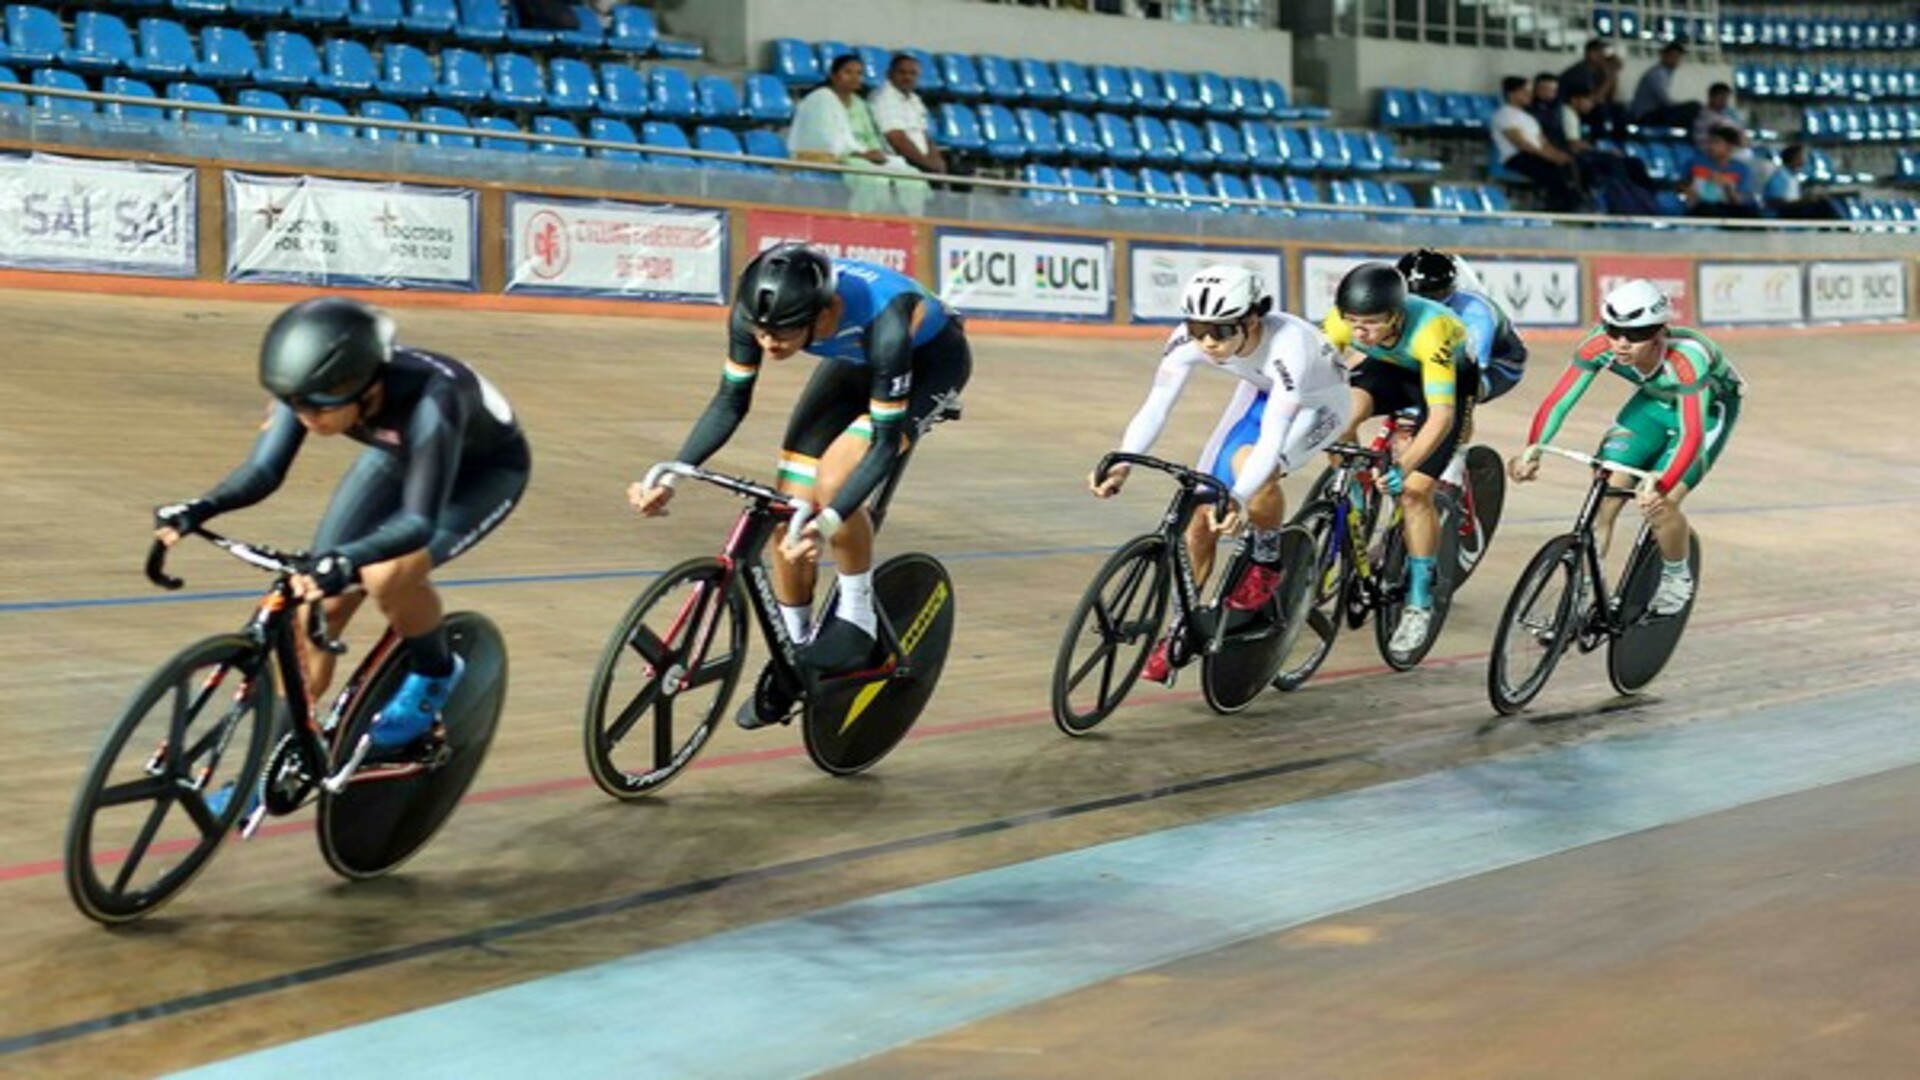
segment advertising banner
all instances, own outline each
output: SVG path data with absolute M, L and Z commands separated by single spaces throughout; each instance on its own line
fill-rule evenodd
M 1702 263 L 1698 267 L 1698 318 L 1704 324 L 1760 324 L 1801 322 L 1805 320 L 1805 269 L 1798 263 Z
M 1905 318 L 1908 294 L 1905 263 L 1897 260 L 1867 262 L 1814 262 L 1807 266 L 1809 318 L 1815 321 L 1843 321 Z
M 0 156 L 0 266 L 168 277 L 192 277 L 197 270 L 197 208 L 195 170 L 168 166 L 68 158 L 41 153 Z
M 1110 242 L 1002 233 L 988 234 L 942 229 L 937 235 L 938 295 L 968 313 L 1011 318 L 1074 320 L 1107 320 L 1112 316 L 1113 247 Z
M 871 262 L 915 277 L 917 270 L 915 230 L 909 223 L 764 210 L 749 210 L 744 214 L 748 248 L 754 254 L 783 242 L 807 242 L 834 257 Z
M 1333 307 L 1339 283 L 1353 267 L 1367 261 L 1392 261 L 1396 257 L 1379 253 L 1355 253 L 1305 252 L 1302 257 L 1304 316 L 1318 324 Z
M 1186 282 L 1203 267 L 1216 264 L 1229 264 L 1244 267 L 1260 275 L 1270 295 L 1276 297 L 1276 307 L 1284 309 L 1286 300 L 1283 264 L 1280 252 L 1237 249 L 1165 246 L 1134 243 L 1129 248 L 1131 318 L 1133 322 L 1171 322 L 1180 319 L 1182 297 Z
M 1581 266 L 1576 260 L 1516 259 L 1466 254 L 1463 258 L 1479 283 L 1475 287 L 1463 276 L 1462 283 L 1476 288 L 1501 306 L 1515 325 L 1521 327 L 1579 327 L 1582 322 L 1580 307 Z
M 1696 322 L 1697 308 L 1694 298 L 1692 265 L 1690 259 L 1678 257 L 1597 255 L 1590 259 L 1593 283 L 1592 310 L 1598 323 L 1601 299 L 1611 290 L 1628 281 L 1645 278 L 1652 281 L 1664 291 L 1674 304 L 1675 322 L 1686 323 Z
M 309 176 L 267 176 L 230 172 L 226 176 L 227 212 L 227 280 L 236 282 L 259 281 L 394 288 L 476 289 L 478 284 L 477 231 L 478 194 L 468 189 L 327 179 Z
M 726 212 L 717 210 L 596 200 L 574 200 L 514 195 L 508 198 L 508 292 L 560 295 L 582 295 L 717 304 L 725 300 L 728 273 Z

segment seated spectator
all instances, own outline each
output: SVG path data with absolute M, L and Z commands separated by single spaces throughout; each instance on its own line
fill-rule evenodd
M 1692 216 L 1727 218 L 1759 216 L 1758 196 L 1753 184 L 1752 169 L 1733 155 L 1744 140 L 1738 128 L 1719 126 L 1710 131 L 1704 155 L 1695 159 L 1689 171 L 1688 182 L 1681 195 Z
M 1659 186 L 1651 177 L 1643 161 L 1615 150 L 1601 148 L 1587 139 L 1584 118 L 1593 108 L 1592 92 L 1582 91 L 1561 104 L 1555 125 L 1547 127 L 1549 139 L 1574 157 L 1587 191 L 1604 193 L 1609 211 L 1615 213 L 1657 213 L 1655 193 Z
M 1495 156 L 1502 167 L 1524 175 L 1542 190 L 1549 212 L 1570 212 L 1582 203 L 1576 184 L 1573 158 L 1547 141 L 1541 125 L 1527 109 L 1533 92 L 1525 77 L 1509 76 L 1501 81 L 1505 103 L 1490 117 L 1489 126 Z
M 1701 108 L 1700 102 L 1677 102 L 1672 95 L 1671 82 L 1673 74 L 1685 57 L 1687 47 L 1683 41 L 1673 40 L 1666 44 L 1659 55 L 1659 62 L 1644 73 L 1637 85 L 1630 109 L 1632 121 L 1643 126 L 1678 128 L 1689 131 Z
M 1694 121 L 1691 131 L 1691 139 L 1697 149 L 1704 153 L 1709 131 L 1716 126 L 1730 127 L 1746 132 L 1747 126 L 1743 114 L 1733 103 L 1734 93 L 1733 88 L 1725 82 L 1716 82 L 1710 87 L 1706 104 Z
M 918 170 L 899 156 L 888 152 L 866 102 L 857 92 L 864 79 L 864 68 L 858 56 L 847 53 L 832 60 L 828 81 L 803 97 L 796 107 L 788 144 L 797 160 L 871 166 L 918 176 Z M 852 210 L 875 211 L 889 207 L 888 191 L 898 196 L 907 213 L 917 214 L 923 211 L 928 185 L 922 180 L 893 179 L 869 175 L 846 174 L 844 178 L 853 194 Z
M 895 53 L 889 64 L 886 82 L 868 95 L 868 103 L 876 125 L 892 151 L 922 172 L 930 174 L 948 174 L 954 171 L 941 150 L 934 142 L 929 123 L 929 110 L 917 90 L 921 73 L 919 61 L 907 53 Z
M 578 12 L 568 0 L 511 0 L 511 5 L 516 15 L 519 26 L 531 29 L 573 30 L 579 29 Z
M 1801 144 L 1792 144 L 1782 149 L 1779 166 L 1761 189 L 1763 201 L 1779 217 L 1793 219 L 1837 219 L 1842 215 L 1831 199 L 1820 197 L 1810 197 L 1804 189 L 1802 178 L 1806 165 L 1806 147 Z
M 1560 112 L 1561 108 L 1559 75 L 1551 72 L 1540 72 L 1533 79 L 1532 98 L 1527 110 L 1541 125 L 1548 141 L 1563 150 L 1567 148 L 1560 140 Z
M 1595 38 L 1587 42 L 1582 59 L 1561 73 L 1559 91 L 1562 99 L 1570 99 L 1578 94 L 1587 94 L 1593 103 L 1583 116 L 1594 131 L 1602 137 L 1625 138 L 1626 114 L 1617 101 L 1619 75 L 1622 64 L 1605 39 Z

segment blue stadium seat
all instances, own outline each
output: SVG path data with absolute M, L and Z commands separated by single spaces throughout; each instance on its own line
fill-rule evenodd
M 359 103 L 358 114 L 363 119 L 399 122 L 410 122 L 412 118 L 403 106 L 383 100 L 367 100 Z M 368 126 L 360 127 L 360 137 L 372 142 L 398 142 L 411 143 L 417 140 L 417 134 L 409 130 Z
M 704 47 L 696 42 L 666 37 L 662 36 L 656 43 L 656 54 L 665 59 L 696 61 L 702 60 L 705 56 Z
M 1308 157 L 1318 171 L 1345 172 L 1353 168 L 1348 149 L 1343 141 L 1331 132 L 1319 127 L 1308 127 L 1302 133 Z
M 1203 112 L 1203 105 L 1197 88 L 1191 76 L 1183 72 L 1164 71 L 1159 74 L 1167 104 L 1166 108 L 1174 114 L 1182 116 L 1195 116 Z
M 321 62 L 321 68 L 312 81 L 317 88 L 330 93 L 351 95 L 370 94 L 378 81 L 378 74 L 373 57 L 365 45 L 350 39 L 336 38 L 327 41 Z
M 906 47 L 897 51 L 912 57 L 920 66 L 920 79 L 918 90 L 922 95 L 937 96 L 945 94 L 946 89 L 940 68 L 933 55 L 926 50 L 914 47 Z M 810 172 L 801 174 L 818 178 L 828 175 L 816 172 Z
M 302 34 L 284 31 L 270 31 L 264 36 L 262 64 L 255 76 L 257 83 L 268 88 L 281 89 L 299 89 L 316 82 L 323 71 L 320 58 L 311 41 Z
M 963 100 L 974 100 L 984 96 L 985 90 L 972 59 L 960 53 L 939 53 L 937 61 L 943 85 L 947 94 Z
M 202 31 L 202 59 L 192 67 L 196 77 L 207 80 L 232 82 L 251 81 L 259 67 L 259 60 L 251 39 L 242 31 L 228 27 L 212 26 Z
M 891 53 L 877 46 L 867 45 L 855 46 L 855 53 L 860 57 L 863 67 L 863 85 L 868 90 L 875 89 L 886 81 L 886 74 L 891 63 Z
M 626 121 L 609 117 L 594 117 L 589 120 L 589 136 L 597 141 L 623 144 L 635 148 L 631 150 L 622 149 L 596 148 L 589 152 L 593 157 L 636 164 L 642 163 L 644 159 L 640 151 L 637 135 Z
M 941 103 L 937 110 L 938 143 L 959 153 L 978 153 L 986 150 L 986 141 L 979 124 L 978 116 L 970 105 L 960 102 L 951 101 Z
M 164 111 L 157 105 L 137 105 L 114 102 L 103 105 L 101 110 L 106 116 L 133 123 L 156 123 L 164 120 Z M 100 89 L 104 93 L 159 101 L 156 92 L 146 82 L 121 76 L 107 76 L 102 79 Z
M 1276 176 L 1265 173 L 1255 173 L 1252 178 L 1252 196 L 1269 203 L 1286 203 L 1290 201 L 1288 192 L 1283 182 Z M 1264 206 L 1256 208 L 1259 213 L 1274 216 L 1292 216 L 1292 211 L 1284 206 Z
M 1015 61 L 1016 72 L 1022 95 L 1028 101 L 1038 103 L 1051 103 L 1057 101 L 1061 95 L 1057 74 L 1046 61 L 1029 58 L 1022 58 Z
M 1253 166 L 1258 169 L 1278 169 L 1284 167 L 1285 162 L 1272 126 L 1269 121 L 1248 119 L 1240 122 L 1239 131 Z
M 1302 129 L 1275 124 L 1273 128 L 1284 167 L 1288 170 L 1312 170 L 1319 167 L 1317 160 L 1308 148 Z
M 643 117 L 651 110 L 651 94 L 641 74 L 632 67 L 620 62 L 605 62 L 599 68 L 600 80 L 599 111 L 609 115 L 632 118 Z
M 790 151 L 778 134 L 764 129 L 749 129 L 743 133 L 743 143 L 747 153 L 756 157 L 783 160 L 791 160 Z M 839 176 L 812 170 L 793 170 L 781 169 L 776 171 L 784 175 L 813 180 L 839 182 Z
M 1168 165 L 1178 162 L 1181 157 L 1165 121 L 1158 117 L 1145 114 L 1137 114 L 1132 118 L 1135 140 L 1141 151 L 1142 160 L 1149 164 Z
M 1086 169 L 1075 166 L 1071 166 L 1062 170 L 1062 176 L 1065 183 L 1077 189 L 1101 189 L 1105 187 L 1094 173 Z M 1091 190 L 1069 192 L 1066 197 L 1069 203 L 1077 206 L 1084 205 L 1106 205 L 1108 200 L 1104 192 L 1098 193 Z
M 1145 206 L 1158 209 L 1181 210 L 1186 208 L 1185 200 L 1181 196 L 1179 188 L 1171 175 L 1163 170 L 1147 167 L 1139 170 L 1140 188 L 1144 196 Z
M 505 9 L 500 0 L 458 0 L 459 20 L 454 29 L 455 37 L 464 42 L 484 44 L 495 44 L 506 40 L 508 30 Z
M 1175 118 L 1168 124 L 1175 150 L 1182 164 L 1195 169 L 1205 169 L 1213 166 L 1213 154 L 1203 133 L 1193 121 L 1183 118 Z
M 1100 104 L 1110 110 L 1131 110 L 1135 104 L 1130 82 L 1121 67 L 1109 64 L 1100 64 L 1090 67 L 1091 84 Z
M 298 25 L 326 26 L 346 24 L 350 16 L 350 0 L 292 0 L 286 11 L 286 17 Z
M 1188 170 L 1179 170 L 1173 176 L 1176 190 L 1180 195 L 1183 203 L 1190 209 L 1203 212 L 1214 213 L 1224 212 L 1226 208 L 1222 204 L 1212 201 L 1213 192 L 1209 183 L 1198 173 Z
M 998 102 L 986 102 L 978 106 L 980 129 L 985 139 L 988 156 L 997 161 L 1016 161 L 1026 156 L 1027 149 L 1021 128 L 1011 110 Z
M 235 16 L 243 19 L 266 20 L 280 20 L 286 16 L 289 0 L 228 0 L 228 6 Z
M 74 16 L 73 47 L 62 50 L 59 57 L 61 64 L 71 69 L 90 72 L 108 72 L 128 66 L 136 54 L 133 37 L 125 22 L 115 15 L 91 11 L 81 11 Z
M 1091 80 L 1084 66 L 1074 61 L 1056 60 L 1052 65 L 1057 79 L 1060 99 L 1064 104 L 1077 109 L 1089 109 L 1099 104 L 1099 96 L 1093 89 Z
M 407 13 L 402 22 L 402 27 L 410 33 L 435 37 L 451 34 L 459 23 L 459 12 L 453 0 L 407 0 Z M 444 141 L 438 145 L 450 145 Z M 474 145 L 469 139 L 468 146 Z
M 1023 180 L 1029 184 L 1062 185 L 1065 181 L 1056 167 L 1046 164 L 1030 163 L 1024 166 L 1021 175 Z M 1029 189 L 1022 193 L 1028 201 L 1038 204 L 1059 204 L 1069 202 L 1066 193 L 1057 191 Z
M 236 105 L 247 108 L 292 111 L 292 107 L 283 96 L 273 91 L 250 88 L 239 90 L 234 101 Z M 244 115 L 239 118 L 239 125 L 243 131 L 259 134 L 280 135 L 291 134 L 296 131 L 295 122 L 290 119 L 252 115 Z
M 1061 131 L 1061 140 L 1063 149 L 1069 158 L 1089 162 L 1101 160 L 1105 158 L 1105 149 L 1100 140 L 1097 128 L 1086 114 L 1073 111 L 1062 111 L 1058 115 Z
M 1366 133 L 1350 129 L 1330 133 L 1332 137 L 1337 139 L 1345 151 L 1348 167 L 1354 171 L 1364 173 L 1374 173 L 1384 170 L 1387 164 L 1381 147 L 1366 137 Z
M 533 134 L 563 138 L 583 138 L 582 133 L 573 119 L 547 115 L 540 115 L 533 118 Z M 586 148 L 577 145 L 548 142 L 535 143 L 534 152 L 552 157 L 581 158 L 586 157 Z
M 425 52 L 414 46 L 403 43 L 390 43 L 383 49 L 381 75 L 375 87 L 382 96 L 402 100 L 420 100 L 434 95 L 439 82 L 432 61 Z
M 749 73 L 744 78 L 745 101 L 744 106 L 746 116 L 751 123 L 784 126 L 792 121 L 794 105 L 785 88 L 776 77 L 762 73 Z
M 701 163 L 692 157 L 657 152 L 663 149 L 692 149 L 683 128 L 669 121 L 649 120 L 643 122 L 640 137 L 641 144 L 650 149 L 646 159 L 651 165 L 673 168 L 688 168 L 699 167 Z
M 1213 72 L 1201 72 L 1196 77 L 1198 99 L 1203 111 L 1207 116 L 1217 119 L 1229 119 L 1237 117 L 1240 113 L 1239 100 L 1225 78 Z
M 301 97 L 297 106 L 299 111 L 318 118 L 331 118 L 350 119 L 350 114 L 343 104 L 333 99 L 309 95 Z M 299 128 L 308 135 L 320 135 L 337 138 L 351 138 L 355 136 L 355 127 L 350 123 L 336 123 L 315 119 L 302 122 Z
M 1239 171 L 1248 168 L 1252 162 L 1247 142 L 1237 128 L 1223 120 L 1211 119 L 1206 121 L 1203 131 L 1206 139 L 1206 147 L 1211 153 L 1216 168 Z
M 1171 102 L 1158 73 L 1138 65 L 1121 69 L 1133 107 L 1144 112 L 1162 113 L 1170 110 Z
M 1107 165 L 1099 171 L 1100 184 L 1110 192 L 1110 201 L 1114 206 L 1136 207 L 1145 205 L 1144 200 L 1140 197 L 1141 187 L 1138 177 L 1128 170 Z
M 574 7 L 577 26 L 571 29 L 560 28 L 553 31 L 554 42 L 557 46 L 578 52 L 598 52 L 607 46 L 608 34 L 597 13 L 591 5 L 577 2 Z M 632 7 L 631 3 L 620 7 Z
M 217 92 L 203 85 L 183 82 L 173 82 L 166 87 L 165 96 L 168 100 L 201 104 L 224 104 Z M 176 122 L 183 121 L 189 125 L 216 127 L 226 127 L 230 125 L 230 117 L 226 114 L 195 110 L 171 109 L 168 113 L 168 119 Z
M 427 106 L 420 111 L 418 122 L 462 129 L 471 129 L 471 125 L 465 115 L 456 109 L 443 106 Z M 421 134 L 421 140 L 424 145 L 455 149 L 471 149 L 476 147 L 476 141 L 473 136 L 450 133 L 426 132 Z
M 36 66 L 54 63 L 66 47 L 65 32 L 59 18 L 53 11 L 29 5 L 14 4 L 7 6 L 5 13 L 7 36 L 5 53 L 0 58 L 18 66 Z M 70 101 L 61 104 L 61 111 L 76 111 L 65 108 L 69 104 L 88 104 L 88 112 L 93 111 L 90 103 Z
M 547 108 L 560 112 L 592 112 L 598 105 L 598 79 L 592 67 L 584 61 L 570 57 L 554 57 L 547 64 Z
M 1470 94 L 1458 91 L 1452 91 L 1439 95 L 1435 119 L 1438 126 L 1450 129 L 1468 129 L 1475 125 L 1476 109 Z
M 1383 87 L 1380 92 L 1375 123 L 1382 128 L 1395 129 L 1418 129 L 1426 126 L 1417 116 L 1414 96 L 1409 90 L 1399 87 Z
M 1396 181 L 1386 181 L 1381 186 L 1385 205 L 1400 208 L 1416 208 L 1417 204 L 1411 191 L 1406 185 Z
M 1266 79 L 1261 82 L 1263 95 L 1275 117 L 1314 121 L 1323 121 L 1331 118 L 1331 110 L 1321 106 L 1312 106 L 1293 103 L 1286 88 L 1276 80 Z
M 170 8 L 184 17 L 195 18 L 213 18 L 225 15 L 228 9 L 225 0 L 170 0 Z
M 1134 164 L 1142 159 L 1142 151 L 1134 137 L 1132 128 L 1123 117 L 1112 113 L 1100 113 L 1095 116 L 1094 121 L 1106 159 L 1115 163 Z
M 83 78 L 71 72 L 54 68 L 38 68 L 31 73 L 32 85 L 72 91 L 88 91 L 89 87 Z M 56 114 L 79 115 L 93 115 L 96 111 L 95 103 L 86 100 L 34 94 L 33 105 L 36 110 L 49 110 Z
M 691 121 L 699 115 L 698 105 L 692 84 L 684 70 L 672 67 L 655 66 L 648 71 L 647 76 L 650 95 L 650 115 L 673 121 Z
M 532 148 L 525 140 L 487 137 L 487 132 L 513 134 L 521 133 L 521 128 L 510 119 L 497 116 L 479 116 L 472 119 L 472 126 L 477 133 L 482 133 L 479 142 L 480 149 L 511 153 L 530 153 Z
M 495 104 L 513 108 L 538 108 L 546 102 L 545 80 L 540 68 L 529 56 L 513 53 L 497 53 L 493 59 L 493 85 L 488 99 Z
M 1017 101 L 1025 95 L 1012 61 L 1006 57 L 990 54 L 982 54 L 977 57 L 977 66 L 985 96 L 989 99 L 1003 103 Z
M 1234 174 L 1221 172 L 1212 176 L 1212 193 L 1220 197 L 1241 200 L 1252 199 L 1253 195 L 1246 180 Z M 1223 205 L 1219 208 L 1226 212 L 1237 213 L 1255 213 L 1257 208 L 1247 205 Z
M 650 54 L 655 50 L 659 39 L 657 23 L 651 10 L 636 4 L 629 3 L 616 6 L 613 11 L 611 31 L 606 45 L 614 50 L 638 56 Z M 776 42 L 776 62 L 779 49 Z
M 405 8 L 401 0 L 353 0 L 347 19 L 348 26 L 353 29 L 378 32 L 390 32 L 398 30 L 405 16 Z
M 1341 178 L 1334 178 L 1329 181 L 1327 191 L 1330 201 L 1337 206 L 1355 208 L 1363 206 L 1364 202 L 1357 185 L 1357 181 Z M 1352 220 L 1363 219 L 1366 215 L 1355 212 L 1338 212 L 1330 215 L 1337 218 Z
M 1030 155 L 1036 158 L 1051 159 L 1060 157 L 1064 152 L 1057 126 L 1052 115 L 1034 107 L 1022 107 L 1016 113 L 1020 127 L 1021 135 L 1028 147 Z
M 1312 180 L 1297 175 L 1289 174 L 1282 178 L 1290 204 L 1323 204 L 1328 201 Z M 1329 212 L 1322 210 L 1301 210 L 1299 216 L 1316 217 L 1324 217 Z
M 1239 115 L 1244 119 L 1263 119 L 1271 117 L 1271 111 L 1257 80 L 1244 76 L 1235 76 L 1228 80 L 1233 98 L 1238 104 Z
M 746 152 L 737 135 L 730 129 L 711 124 L 703 124 L 696 127 L 694 134 L 694 144 L 697 149 L 738 157 Z M 734 171 L 770 171 L 770 167 L 751 164 L 735 160 L 709 160 L 699 162 L 703 167 Z
M 738 90 L 730 79 L 716 75 L 705 75 L 698 78 L 695 83 L 697 109 L 699 118 L 712 124 L 733 125 L 744 123 L 747 119 Z
M 484 103 L 492 93 L 492 77 L 485 57 L 479 53 L 461 48 L 447 48 L 440 52 L 440 76 L 434 91 L 436 97 L 450 101 L 464 103 Z

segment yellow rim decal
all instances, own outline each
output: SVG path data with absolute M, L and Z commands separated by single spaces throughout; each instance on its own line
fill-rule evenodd
M 911 657 L 919 641 L 927 631 L 950 595 L 945 579 L 937 583 L 936 587 L 901 639 L 902 659 Z M 878 696 L 890 680 L 882 678 L 869 683 L 860 690 L 838 732 L 844 735 Z

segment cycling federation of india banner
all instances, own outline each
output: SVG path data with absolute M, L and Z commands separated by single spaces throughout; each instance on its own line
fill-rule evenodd
M 268 176 L 229 172 L 226 178 L 229 281 L 271 281 L 309 284 L 473 290 L 478 288 L 477 230 L 478 194 L 470 189 L 337 180 L 306 176 Z
M 579 200 L 513 195 L 507 209 L 509 242 L 507 291 L 719 304 L 725 300 L 728 257 L 727 215 L 720 210 L 599 200 Z

